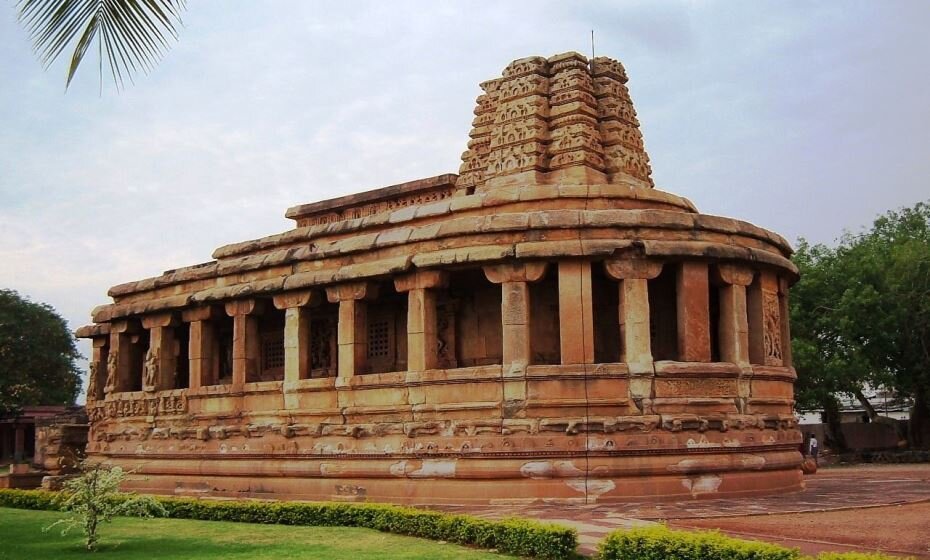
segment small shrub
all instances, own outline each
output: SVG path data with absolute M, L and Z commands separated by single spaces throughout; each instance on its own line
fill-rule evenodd
M 63 526 L 62 535 L 66 534 L 75 527 L 80 527 L 85 536 L 85 546 L 88 551 L 95 551 L 98 542 L 100 525 L 108 522 L 117 516 L 131 516 L 147 518 L 157 515 L 163 516 L 168 512 L 151 496 L 120 493 L 119 486 L 126 476 L 126 472 L 119 467 L 83 462 L 79 465 L 79 475 L 66 481 L 63 486 L 63 490 L 58 496 L 62 511 L 72 513 L 42 530 L 48 531 L 57 526 Z

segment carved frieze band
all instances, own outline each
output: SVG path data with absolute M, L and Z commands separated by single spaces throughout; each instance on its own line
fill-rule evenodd
M 186 396 L 182 394 L 174 395 L 151 396 L 149 395 L 102 402 L 98 401 L 94 406 L 88 406 L 87 410 L 89 421 L 93 423 L 107 419 L 142 416 L 174 415 L 187 413 L 188 408 Z

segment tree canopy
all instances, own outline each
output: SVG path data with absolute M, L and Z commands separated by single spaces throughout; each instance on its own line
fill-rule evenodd
M 801 281 L 792 289 L 791 314 L 794 358 L 799 377 L 796 392 L 800 409 L 823 408 L 828 418 L 838 411 L 836 393 L 845 393 L 858 398 L 869 411 L 869 406 L 861 392 L 866 385 L 888 387 L 913 400 L 911 444 L 925 445 L 930 421 L 930 203 L 919 203 L 913 207 L 888 212 L 875 220 L 871 229 L 856 234 L 846 233 L 834 247 L 800 241 L 794 260 L 801 272 Z
M 22 406 L 37 405 L 69 405 L 74 403 L 81 386 L 80 374 L 75 361 L 81 357 L 76 348 L 75 340 L 64 319 L 51 307 L 45 304 L 32 302 L 11 290 L 0 290 L 0 414 L 16 413 Z

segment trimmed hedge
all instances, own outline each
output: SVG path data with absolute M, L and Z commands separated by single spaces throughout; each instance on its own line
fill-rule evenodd
M 599 546 L 600 556 L 603 560 L 664 560 L 672 558 L 679 560 L 800 560 L 800 553 L 795 549 L 789 549 L 774 544 L 736 539 L 713 532 L 696 532 L 671 530 L 663 525 L 657 525 L 610 533 Z
M 346 526 L 370 528 L 381 531 L 497 550 L 504 553 L 553 560 L 573 557 L 577 544 L 577 532 L 573 529 L 556 525 L 521 519 L 488 520 L 466 515 L 454 515 L 439 512 L 385 504 L 274 502 L 197 499 L 155 496 L 165 508 L 170 518 L 311 526 Z M 0 489 L 0 507 L 41 510 L 59 510 L 56 492 Z
M 685 560 L 902 560 L 901 558 L 874 553 L 861 553 L 853 552 L 841 553 L 827 552 L 819 554 L 816 558 L 802 557 L 797 549 L 783 547 L 775 544 L 731 538 L 714 531 L 694 531 L 672 530 L 663 525 L 617 531 L 608 535 L 599 545 L 599 560 L 664 560 L 668 559 Z

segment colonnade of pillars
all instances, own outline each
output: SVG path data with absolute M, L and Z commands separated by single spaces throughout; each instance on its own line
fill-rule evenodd
M 646 258 L 604 261 L 604 272 L 619 284 L 620 358 L 633 374 L 652 371 L 654 362 L 650 330 L 649 283 L 661 273 L 664 266 L 674 266 L 678 362 L 711 362 L 712 339 L 716 338 L 721 361 L 739 364 L 790 365 L 786 283 L 772 272 L 758 273 L 742 265 L 693 261 L 668 264 Z M 176 368 L 175 330 L 184 323 L 189 324 L 189 387 L 195 388 L 216 383 L 215 319 L 224 315 L 233 319 L 232 356 L 232 385 L 240 385 L 252 378 L 259 366 L 260 348 L 257 317 L 268 302 L 252 298 L 227 302 L 223 308 L 212 306 L 184 310 L 180 315 L 169 313 L 145 316 L 140 320 L 150 339 L 145 372 L 157 372 L 143 381 L 143 390 L 171 389 Z M 551 264 L 543 262 L 518 262 L 484 266 L 486 279 L 501 286 L 502 360 L 505 372 L 520 372 L 531 364 L 531 312 L 529 284 L 540 281 Z M 595 303 L 592 296 L 592 266 L 602 265 L 583 260 L 564 260 L 557 263 L 560 355 L 562 364 L 586 364 L 595 362 Z M 437 291 L 447 287 L 449 274 L 443 271 L 419 271 L 393 279 L 396 291 L 407 294 L 407 371 L 432 370 L 438 366 Z M 379 297 L 377 284 L 359 281 L 325 288 L 326 300 L 338 305 L 338 378 L 344 381 L 365 370 L 368 353 L 367 303 Z M 294 382 L 309 377 L 311 365 L 309 352 L 310 316 L 321 301 L 321 291 L 305 290 L 275 295 L 270 303 L 284 312 L 284 382 Z M 129 321 L 113 323 L 108 338 L 97 338 L 94 345 L 94 361 L 108 364 L 108 393 L 128 390 L 129 344 L 135 332 Z M 719 309 L 716 335 L 711 333 L 710 289 L 719 289 Z

